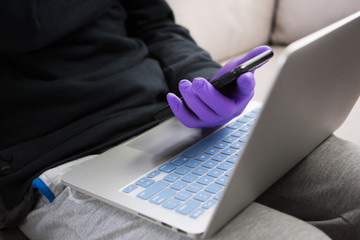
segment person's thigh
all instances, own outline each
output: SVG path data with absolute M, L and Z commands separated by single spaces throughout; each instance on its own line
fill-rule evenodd
M 301 219 L 310 223 L 322 230 L 333 239 L 360 239 L 360 146 L 356 145 L 333 136 L 332 136 L 319 146 L 307 157 L 283 177 L 261 196 L 257 200 L 257 202 L 291 215 Z
M 95 239 L 120 239 L 124 240 L 129 239 L 147 239 L 145 240 L 154 239 L 160 240 L 175 239 L 184 240 L 189 238 L 147 221 L 102 202 L 66 187 L 62 193 L 56 197 L 56 198 L 51 204 L 43 197 L 21 226 L 21 230 L 31 239 L 41 240 L 42 239 L 84 239 L 88 240 Z M 225 240 L 238 239 L 299 239 L 303 240 L 312 239 L 329 239 L 326 235 L 316 228 L 307 223 L 290 216 L 257 203 L 253 203 L 240 214 L 211 239 Z

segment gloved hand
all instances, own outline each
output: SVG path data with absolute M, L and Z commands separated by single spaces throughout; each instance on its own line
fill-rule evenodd
M 200 77 L 196 78 L 191 82 L 187 80 L 181 80 L 179 83 L 179 90 L 186 104 L 192 111 L 192 112 L 187 109 L 182 101 L 174 94 L 170 92 L 167 96 L 167 100 L 170 107 L 176 117 L 187 127 L 211 127 L 224 124 L 242 113 L 254 94 L 255 81 L 254 76 L 254 69 L 252 72 L 248 72 L 240 75 L 234 84 L 230 84 L 221 89 L 221 92 L 213 87 L 206 79 Z M 242 63 L 259 54 L 271 48 L 267 46 L 261 46 L 254 49 L 245 56 L 233 59 L 225 65 L 214 75 L 212 79 L 220 76 L 233 69 Z

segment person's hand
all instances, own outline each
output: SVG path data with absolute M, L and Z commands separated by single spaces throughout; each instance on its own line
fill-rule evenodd
M 255 81 L 254 76 L 254 71 L 245 73 L 238 77 L 237 82 L 224 87 L 221 92 L 216 89 L 205 79 L 200 77 L 196 78 L 191 82 L 187 80 L 181 80 L 179 83 L 179 90 L 186 104 L 191 110 L 190 112 L 181 100 L 174 94 L 170 92 L 167 96 L 167 100 L 170 107 L 176 117 L 187 127 L 211 127 L 224 124 L 242 113 L 254 94 Z M 262 52 L 271 49 L 269 46 L 261 46 L 254 49 L 245 56 L 233 59 L 225 65 L 214 75 L 212 79 L 220 76 L 233 69 L 239 65 Z

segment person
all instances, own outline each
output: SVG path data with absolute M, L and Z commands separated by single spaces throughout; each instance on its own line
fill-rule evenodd
M 220 92 L 216 91 L 206 80 L 222 74 L 257 52 L 269 48 L 265 46 L 256 49 L 247 56 L 234 59 L 223 67 L 213 61 L 208 53 L 197 46 L 186 29 L 174 23 L 172 11 L 164 0 L 132 1 L 111 0 L 35 1 L 8 0 L 0 2 L 0 11 L 2 18 L 0 25 L 0 78 L 1 82 L 0 155 L 1 170 L 0 181 L 0 194 L 8 211 L 1 223 L 1 229 L 18 226 L 31 239 L 186 239 L 186 237 L 148 222 L 62 185 L 60 181 L 62 174 L 80 163 L 89 159 L 119 143 L 156 125 L 152 115 L 166 103 L 166 97 L 175 115 L 188 127 L 207 127 L 222 124 L 241 113 L 252 96 L 255 82 L 253 72 L 241 76 L 234 85 Z M 360 179 L 359 147 L 332 135 L 291 171 L 215 235 L 214 239 L 339 239 L 360 239 L 360 188 L 358 183 Z M 168 92 L 183 96 L 193 113 L 188 111 L 178 97 Z M 216 97 L 227 108 L 221 108 L 212 102 L 211 97 Z

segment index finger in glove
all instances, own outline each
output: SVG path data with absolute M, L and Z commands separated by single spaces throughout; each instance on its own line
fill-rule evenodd
M 247 55 L 235 58 L 231 60 L 222 67 L 213 77 L 210 81 L 211 83 L 211 80 L 216 78 L 230 71 L 236 67 L 254 57 L 259 54 L 263 52 L 272 49 L 268 46 L 263 45 L 255 48 L 247 54 Z M 260 67 L 259 65 L 257 68 Z

